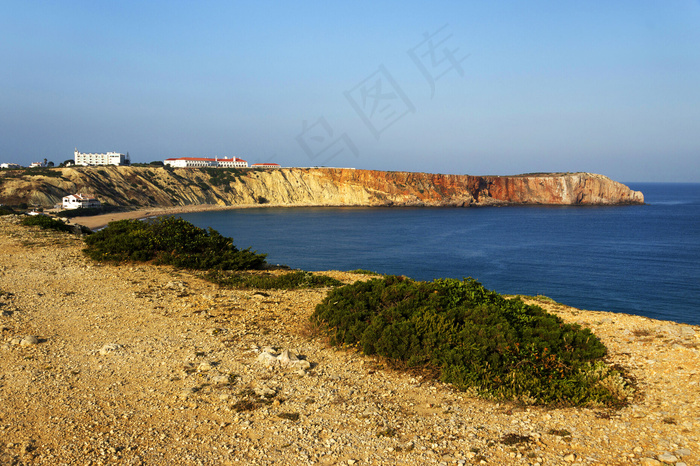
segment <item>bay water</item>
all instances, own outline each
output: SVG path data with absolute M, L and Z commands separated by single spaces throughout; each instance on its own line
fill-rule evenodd
M 386 274 L 400 274 L 419 280 L 474 277 L 488 288 L 505 294 L 545 295 L 559 302 L 584 309 L 619 312 L 700 325 L 700 184 L 629 183 L 630 188 L 644 192 L 647 205 L 631 206 L 523 206 L 467 208 L 345 207 L 291 208 L 259 208 L 180 214 L 183 218 L 202 228 L 211 227 L 230 237 L 239 248 L 249 247 L 267 255 L 268 262 L 311 271 L 364 269 Z

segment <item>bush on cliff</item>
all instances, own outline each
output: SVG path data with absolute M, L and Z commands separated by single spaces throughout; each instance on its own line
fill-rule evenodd
M 104 204 L 99 207 L 82 208 L 67 210 L 63 210 L 59 215 L 64 218 L 83 217 L 99 215 L 106 214 L 112 212 L 116 212 L 124 210 L 123 207 Z
M 224 270 L 238 270 L 257 269 L 265 266 L 265 254 L 258 254 L 249 248 L 240 250 L 233 244 L 233 240 L 210 228 L 206 230 L 199 228 L 180 218 L 172 217 L 162 217 L 148 221 L 124 220 L 110 223 L 107 227 L 86 238 L 86 254 L 94 260 L 119 262 L 124 261 L 152 261 L 158 264 L 169 264 L 178 267 L 201 270 L 217 269 Z
M 471 279 L 464 280 L 444 279 L 431 282 L 417 282 L 403 277 L 389 276 L 334 289 L 316 309 L 311 320 L 330 338 L 331 344 L 356 346 L 366 354 L 378 354 L 402 366 L 427 368 L 440 375 L 441 380 L 492 398 L 518 400 L 530 403 L 566 405 L 623 405 L 630 392 L 619 372 L 608 367 L 602 361 L 607 349 L 589 330 L 570 324 L 536 306 L 527 305 L 518 299 L 507 299 Z
M 304 271 L 298 270 L 286 273 L 280 275 L 238 272 L 210 271 L 204 277 L 220 286 L 241 289 L 289 289 L 312 288 L 330 287 L 341 286 L 342 282 L 331 277 L 323 275 L 319 275 Z
M 52 218 L 46 215 L 34 215 L 23 218 L 22 223 L 25 225 L 34 226 L 38 226 L 42 229 L 50 229 L 60 231 L 69 232 L 73 231 L 71 227 L 63 222 L 63 221 Z

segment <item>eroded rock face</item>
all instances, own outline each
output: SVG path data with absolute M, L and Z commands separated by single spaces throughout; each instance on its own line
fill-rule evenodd
M 487 189 L 479 193 L 479 200 L 488 203 L 541 204 L 588 205 L 639 204 L 644 204 L 644 198 L 641 192 L 632 190 L 622 183 L 616 182 L 602 175 L 583 173 L 574 174 L 497 177 L 483 177 L 487 184 Z
M 125 206 L 169 206 L 211 204 L 228 205 L 342 206 L 453 206 L 531 204 L 592 205 L 639 204 L 645 202 L 642 194 L 604 176 L 586 173 L 560 174 L 541 174 L 499 177 L 323 168 L 312 169 L 290 168 L 284 169 L 231 171 L 137 167 L 80 167 L 55 169 L 56 176 L 13 175 L 9 172 L 3 173 L 0 185 L 0 202 L 8 204 L 30 203 L 50 206 L 61 202 L 63 196 L 78 192 L 94 195 L 103 203 Z

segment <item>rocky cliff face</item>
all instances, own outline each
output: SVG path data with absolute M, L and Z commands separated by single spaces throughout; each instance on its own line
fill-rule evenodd
M 341 169 L 306 169 L 294 168 L 265 170 L 255 169 L 169 169 L 145 167 L 79 167 L 0 172 L 0 203 L 15 205 L 23 202 L 46 207 L 60 203 L 63 196 L 80 192 L 94 196 L 104 203 L 123 206 L 170 206 L 203 204 L 240 205 L 270 204 L 292 206 L 326 206 L 337 205 L 360 206 L 460 206 L 526 204 L 590 205 L 639 204 L 644 202 L 643 194 L 603 176 L 585 173 L 563 174 L 542 174 L 496 177 Z

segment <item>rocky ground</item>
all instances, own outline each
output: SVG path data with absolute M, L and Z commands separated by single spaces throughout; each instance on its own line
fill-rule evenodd
M 327 290 L 255 292 L 220 289 L 189 274 L 171 268 L 142 265 L 120 267 L 96 264 L 82 256 L 80 238 L 16 225 L 16 217 L 0 217 L 0 464 L 203 464 L 513 464 L 517 465 L 596 464 L 700 464 L 700 333 L 696 327 L 626 315 L 578 310 L 555 304 L 545 305 L 563 318 L 589 327 L 609 346 L 611 361 L 626 367 L 637 380 L 637 396 L 631 405 L 616 412 L 605 409 L 550 409 L 495 403 L 470 397 L 443 384 L 390 370 L 374 359 L 349 351 L 332 349 L 309 335 L 306 320 Z M 363 277 L 331 271 L 327 274 L 348 281 Z

